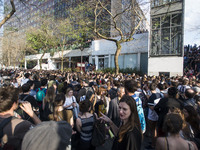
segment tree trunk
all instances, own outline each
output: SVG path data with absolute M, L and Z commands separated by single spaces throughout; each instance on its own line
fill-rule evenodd
M 63 52 L 62 50 L 61 62 L 61 72 L 63 73 L 64 68 L 63 67 L 63 59 L 64 61 L 63 56 Z
M 10 3 L 12 7 L 12 9 L 9 14 L 6 15 L 0 23 L 0 29 L 3 25 L 3 23 L 4 25 L 6 21 L 12 17 L 12 16 L 16 11 L 15 7 L 14 0 L 10 0 Z
M 64 43 L 65 45 L 65 39 L 64 37 L 62 49 L 61 60 L 61 70 L 62 74 L 64 69 L 63 67 L 63 62 L 64 64 L 63 60 L 64 62 L 63 56 L 64 46 L 65 48 Z
M 81 52 L 81 73 L 82 71 L 82 53 L 84 49 L 83 47 L 80 48 Z
M 118 58 L 121 51 L 121 44 L 120 46 L 121 43 L 117 41 L 115 43 L 117 47 L 117 48 L 114 59 L 115 61 L 115 73 L 118 74 L 119 73 L 119 69 Z

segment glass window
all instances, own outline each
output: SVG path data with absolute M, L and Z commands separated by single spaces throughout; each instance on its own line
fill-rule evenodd
M 176 14 L 172 15 L 172 26 L 177 26 L 181 25 L 181 21 L 182 15 L 180 14 Z
M 130 54 L 128 55 L 124 55 L 124 68 L 133 68 L 137 67 L 137 54 Z
M 182 20 L 182 14 L 180 13 L 178 14 L 174 14 L 166 16 L 164 15 L 160 17 L 154 18 L 152 18 L 152 24 L 151 43 L 151 49 L 150 54 L 151 56 L 166 55 L 181 55 L 182 53 L 182 39 L 183 41 L 182 32 L 182 28 L 181 24 Z M 161 25 L 159 24 L 159 20 L 161 20 Z
M 172 37 L 171 35 L 172 41 L 171 39 L 172 47 L 172 53 L 176 54 L 181 53 L 181 43 L 182 45 L 181 40 L 181 34 L 182 30 L 181 27 L 176 27 L 172 28 L 172 33 L 171 31 Z
M 169 54 L 170 48 L 170 28 L 164 28 L 166 29 L 162 29 L 161 33 L 162 31 L 161 42 L 161 48 L 162 54 Z
M 170 16 L 164 16 L 162 17 L 161 18 L 161 22 L 162 28 L 166 27 L 170 27 Z
M 152 33 L 152 38 L 151 51 L 151 55 L 156 55 L 160 53 L 159 50 L 160 52 L 160 34 L 159 30 L 153 30 Z
M 152 30 L 160 28 L 160 17 L 156 18 L 153 18 L 152 21 Z

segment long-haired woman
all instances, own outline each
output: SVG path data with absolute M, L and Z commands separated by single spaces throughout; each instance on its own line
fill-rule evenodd
M 43 121 L 48 121 L 49 119 L 48 120 L 48 115 L 53 113 L 53 105 L 55 98 L 55 91 L 54 87 L 49 87 L 47 90 L 46 94 L 43 100 L 42 108 L 41 119 Z
M 166 137 L 159 137 L 156 142 L 156 150 L 164 150 L 162 149 L 171 150 L 197 150 L 196 145 L 193 143 L 182 138 L 179 133 L 180 131 L 183 127 L 183 120 L 180 114 L 172 112 L 172 113 L 167 114 L 163 125 L 163 129 L 168 133 L 168 136 Z
M 119 103 L 119 111 L 121 122 L 121 124 L 119 128 L 106 116 L 102 114 L 101 120 L 102 119 L 107 122 L 108 122 L 112 130 L 116 137 L 113 143 L 112 150 L 140 150 L 142 141 L 142 134 L 141 127 L 137 110 L 136 104 L 133 98 L 129 96 L 125 95 L 121 98 L 121 99 Z
M 68 116 L 67 110 L 63 108 L 63 105 L 65 101 L 65 95 L 62 93 L 56 95 L 53 107 L 53 114 L 51 114 L 48 116 L 50 120 L 59 121 L 66 121 L 73 127 L 73 122 L 68 122 L 70 120 L 67 118 L 70 118 L 70 116 Z
M 67 122 L 72 122 L 73 118 L 73 108 L 74 110 L 77 106 L 77 104 L 75 96 L 73 96 L 73 89 L 70 87 L 66 89 L 65 100 L 63 107 L 65 110 L 66 108 L 69 117 Z
M 192 134 L 191 136 L 194 138 L 200 138 L 200 120 L 197 112 L 193 106 L 185 106 L 183 110 L 185 117 L 185 119 L 188 124 L 188 126 Z

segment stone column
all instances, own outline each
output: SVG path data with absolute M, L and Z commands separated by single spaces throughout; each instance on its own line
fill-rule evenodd
M 25 58 L 25 61 L 24 68 L 27 69 L 27 60 Z
M 109 56 L 108 59 L 109 63 L 108 61 L 108 66 L 110 69 L 111 65 L 111 60 L 112 62 L 111 58 L 111 54 L 107 55 Z
M 138 52 L 137 56 L 138 60 L 137 58 L 138 61 L 137 64 L 137 69 L 140 70 L 140 62 L 141 54 L 142 53 Z
M 96 70 L 98 70 L 98 66 L 99 60 L 98 62 L 98 57 L 99 56 L 95 55 L 95 60 Z

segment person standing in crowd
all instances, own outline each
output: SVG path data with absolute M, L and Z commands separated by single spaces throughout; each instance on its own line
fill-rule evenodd
M 31 102 L 30 103 L 34 112 L 38 114 L 37 115 L 39 114 L 39 108 L 36 101 L 34 97 L 29 94 L 30 92 L 30 84 L 26 83 L 25 84 L 24 83 L 22 87 L 23 95 L 22 93 L 19 97 L 20 101 L 24 102 L 25 101 Z M 26 114 L 23 110 L 22 111 L 20 107 L 17 111 L 22 118 L 23 119 L 28 120 L 33 123 L 32 119 L 30 118 L 28 114 Z
M 122 122 L 119 128 L 113 123 L 111 119 L 106 116 L 107 115 L 102 114 L 102 118 L 101 116 L 100 118 L 110 125 L 111 129 L 115 135 L 116 136 L 113 143 L 112 150 L 139 150 L 141 149 L 142 139 L 142 132 L 140 122 L 137 111 L 137 107 L 133 97 L 126 95 L 124 95 L 121 99 L 119 103 L 119 106 L 120 118 Z
M 154 109 L 158 115 L 157 130 L 158 137 L 160 136 L 164 136 L 168 133 L 163 132 L 162 127 L 163 129 L 163 124 L 165 116 L 166 116 L 170 109 L 177 108 L 182 110 L 182 106 L 183 107 L 181 102 L 178 98 L 178 91 L 176 87 L 170 87 L 168 90 L 168 96 L 167 98 L 163 98 L 158 102 L 159 103 L 155 105 Z
M 189 141 L 185 140 L 181 137 L 180 138 L 179 131 L 182 129 L 183 125 L 183 121 L 181 117 L 178 113 L 168 113 L 166 117 L 164 123 L 164 129 L 168 134 L 168 136 L 166 137 L 159 137 L 156 142 L 156 150 L 164 150 L 164 149 L 168 150 L 172 149 L 173 150 L 177 149 L 178 150 L 197 150 L 197 148 L 195 144 Z
M 193 106 L 188 106 L 190 105 L 186 106 L 185 106 L 183 110 L 186 122 L 188 123 L 191 135 L 190 139 L 191 138 L 196 138 L 200 139 L 200 119 L 197 112 Z
M 158 116 L 155 110 L 154 109 L 155 105 L 159 102 L 162 97 L 163 99 L 163 95 L 162 95 L 156 91 L 157 86 L 156 83 L 151 83 L 150 86 L 151 93 L 152 93 L 150 97 L 149 96 L 148 105 L 149 109 L 148 114 L 148 118 L 149 132 L 151 133 L 152 141 L 151 145 L 149 145 L 150 148 L 154 148 L 155 146 L 156 139 L 157 135 L 157 130 L 156 130 L 158 118 Z
M 22 144 L 22 150 L 71 150 L 69 146 L 72 133 L 72 129 L 70 125 L 65 121 L 57 121 L 59 122 L 53 121 L 45 121 L 35 127 L 28 132 L 27 133 L 24 138 Z
M 183 102 L 184 104 L 184 106 L 189 106 L 187 105 L 192 106 L 194 107 L 197 106 L 196 102 L 194 98 L 195 94 L 194 90 L 191 88 L 189 88 L 185 90 L 185 98 Z
M 95 105 L 95 112 L 98 116 L 102 116 L 101 115 L 100 111 L 101 112 L 104 114 L 107 114 L 108 113 L 109 105 L 109 101 L 107 95 L 106 97 L 107 93 L 107 89 L 103 87 L 100 87 L 98 93 L 98 99 Z
M 110 101 L 109 105 L 109 109 L 108 114 L 107 116 L 114 122 L 112 123 L 116 123 L 114 124 L 119 127 L 120 123 L 119 107 L 119 104 L 120 100 L 125 93 L 125 88 L 121 86 L 119 88 L 118 86 L 117 93 L 117 97 L 116 97 Z
M 25 73 L 24 78 L 21 79 L 21 86 L 23 86 L 23 84 L 27 83 L 30 79 L 31 76 L 30 73 Z
M 90 113 L 91 108 L 92 104 L 89 100 L 85 100 L 81 102 L 80 103 L 80 112 L 79 116 L 76 121 L 76 124 L 77 130 L 80 134 L 80 138 L 78 146 L 78 150 L 93 150 L 96 148 L 91 145 L 92 135 L 94 120 L 93 114 Z
M 65 98 L 65 102 L 63 106 L 64 109 L 66 109 L 69 117 L 67 122 L 72 122 L 69 120 L 73 119 L 72 120 L 77 118 L 78 116 L 78 111 L 73 109 L 78 109 L 76 99 L 73 95 L 73 90 L 70 86 L 68 89 L 67 87 Z M 73 117 L 73 114 L 75 115 Z M 75 117 L 76 118 L 72 118 L 74 117 Z M 72 112 L 76 112 L 74 113 Z
M 53 113 L 53 108 L 55 97 L 56 96 L 54 87 L 49 87 L 47 90 L 46 95 L 43 100 L 42 103 L 43 103 L 42 106 L 41 114 L 40 117 L 41 115 L 41 120 L 44 121 L 49 121 L 49 120 L 48 116 Z
M 27 82 L 30 86 L 30 93 L 28 93 L 36 99 L 36 91 L 34 89 L 34 82 L 31 80 L 30 80 Z
M 72 126 L 73 129 L 74 124 L 73 126 L 73 121 L 69 120 L 71 119 L 67 119 L 71 117 L 69 116 L 68 115 L 67 110 L 63 108 L 63 105 L 65 101 L 65 95 L 62 93 L 58 94 L 57 94 L 54 101 L 53 106 L 53 112 L 51 115 L 50 113 L 48 117 L 50 120 L 59 121 L 66 121 Z M 69 122 L 67 121 L 71 121 L 72 122 Z
M 125 93 L 128 95 L 133 97 L 135 101 L 137 108 L 138 115 L 139 117 L 142 130 L 142 133 L 145 133 L 146 129 L 146 125 L 144 113 L 142 105 L 142 102 L 140 98 L 138 97 L 136 97 L 135 92 L 137 89 L 137 83 L 133 80 L 126 80 L 124 84 L 125 86 Z
M 10 118 L 8 117 L 12 117 L 10 122 L 5 126 L 3 127 L 3 131 L 4 135 L 2 139 L 2 143 L 0 144 L 4 145 L 5 150 L 7 148 L 18 150 L 22 149 L 21 148 L 21 143 L 26 132 L 34 126 L 35 125 L 26 120 L 20 119 L 16 117 L 15 116 L 15 112 L 14 112 L 18 107 L 18 91 L 15 89 L 11 88 L 7 87 L 9 88 L 1 88 L 0 91 L 0 122 L 1 124 L 4 120 Z M 25 101 L 20 103 L 20 107 L 33 121 L 33 123 L 38 124 L 41 122 L 32 109 L 31 105 L 29 102 Z
M 34 88 L 35 91 L 42 86 L 41 85 L 41 84 L 39 80 L 40 79 L 38 74 L 34 74 L 33 76 Z

